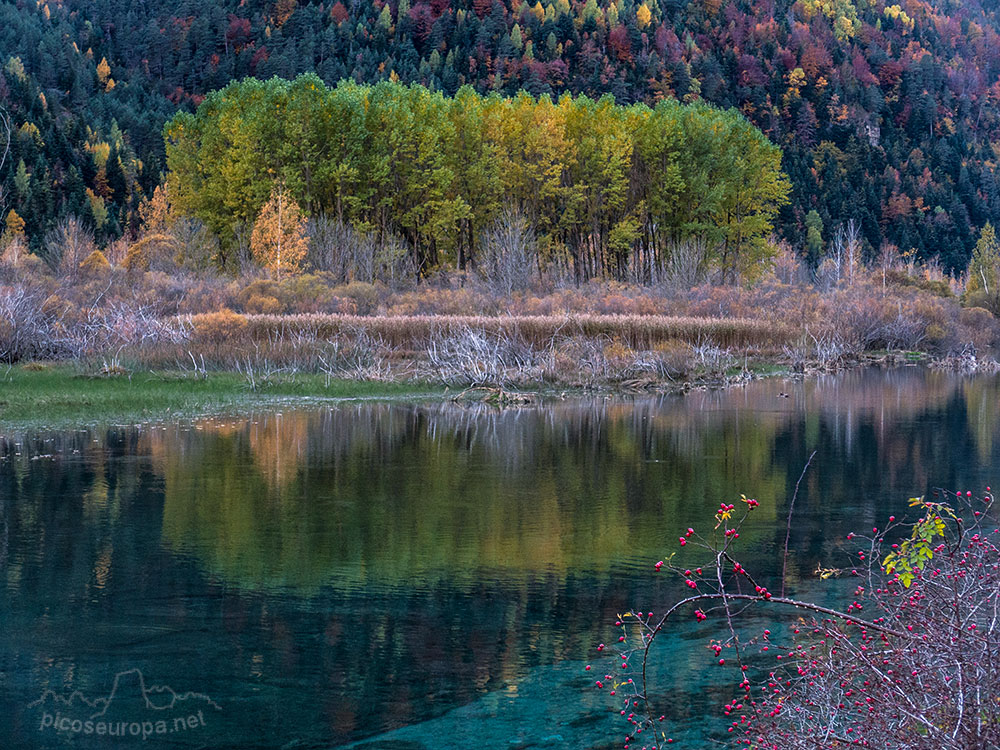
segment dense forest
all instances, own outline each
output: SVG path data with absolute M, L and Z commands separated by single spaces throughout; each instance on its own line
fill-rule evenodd
M 950 0 L 862 1 L 703 0 L 686 4 L 661 0 L 444 1 L 271 2 L 220 0 L 206 3 L 70 0 L 66 2 L 10 3 L 0 6 L 0 106 L 11 131 L 10 149 L 4 149 L 5 129 L 0 122 L 0 207 L 19 216 L 36 251 L 61 217 L 79 215 L 103 241 L 137 228 L 139 203 L 164 179 L 166 167 L 162 127 L 178 110 L 191 111 L 209 94 L 235 79 L 316 73 L 327 85 L 342 80 L 416 82 L 454 97 L 465 84 L 481 94 L 501 93 L 612 95 L 619 104 L 700 101 L 738 109 L 783 150 L 783 166 L 792 183 L 791 199 L 775 222 L 779 234 L 815 263 L 826 250 L 838 227 L 853 219 L 869 256 L 890 245 L 921 260 L 938 257 L 947 270 L 965 269 L 980 226 L 1000 220 L 1000 184 L 994 143 L 1000 140 L 1000 39 L 996 4 Z

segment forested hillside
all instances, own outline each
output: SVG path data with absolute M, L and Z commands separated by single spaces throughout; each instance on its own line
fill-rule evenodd
M 179 2 L 72 1 L 7 4 L 0 7 L 0 104 L 11 118 L 11 147 L 0 169 L 3 213 L 15 210 L 36 250 L 60 216 L 81 215 L 103 240 L 136 226 L 138 204 L 161 181 L 165 167 L 162 125 L 178 108 L 191 110 L 210 92 L 245 76 L 290 78 L 313 70 L 329 84 L 347 78 L 363 84 L 384 80 L 417 81 L 451 96 L 467 83 L 481 93 L 611 93 L 619 103 L 698 100 L 739 109 L 783 150 L 784 168 L 792 182 L 791 199 L 776 223 L 779 234 L 816 261 L 840 224 L 855 218 L 869 254 L 889 243 L 920 258 L 939 256 L 946 269 L 964 270 L 980 226 L 1000 220 L 1000 189 L 995 144 L 1000 138 L 1000 37 L 995 3 L 909 0 L 898 5 L 852 0 L 773 2 L 758 0 L 706 0 L 685 5 L 664 0 L 473 2 L 317 2 L 234 0 Z

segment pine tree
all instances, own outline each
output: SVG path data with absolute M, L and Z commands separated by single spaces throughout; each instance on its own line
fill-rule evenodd
M 1000 248 L 993 225 L 987 221 L 981 232 L 973 252 L 969 268 L 969 278 L 966 289 L 967 301 L 980 303 L 995 313 L 1000 309 L 1000 262 Z
M 521 29 L 518 24 L 515 23 L 510 33 L 510 38 L 512 46 L 519 52 L 523 49 L 523 38 Z
M 20 159 L 17 166 L 14 181 L 16 191 L 19 201 L 26 202 L 30 194 L 30 178 L 24 160 Z
M 636 12 L 637 21 L 640 29 L 645 29 L 650 23 L 652 18 L 652 14 L 646 3 L 642 3 L 639 7 Z
M 818 264 L 819 258 L 823 251 L 823 239 L 822 234 L 824 226 L 822 219 L 817 211 L 811 209 L 805 218 L 806 236 L 806 245 L 807 255 L 810 261 L 814 264 Z
M 103 84 L 106 84 L 110 76 L 111 69 L 106 57 L 102 57 L 102 58 L 96 69 L 99 81 Z

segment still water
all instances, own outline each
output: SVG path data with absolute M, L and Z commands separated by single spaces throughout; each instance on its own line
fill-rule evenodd
M 49 431 L 0 431 L 0 748 L 145 747 L 218 748 L 602 748 L 620 746 L 621 727 L 583 665 L 597 660 L 596 643 L 614 639 L 614 615 L 631 607 L 655 609 L 680 589 L 652 569 L 688 526 L 705 526 L 720 501 L 734 502 L 742 492 L 761 500 L 753 523 L 742 536 L 745 561 L 773 579 L 781 567 L 789 500 L 810 453 L 817 451 L 795 501 L 788 584 L 800 593 L 824 595 L 810 571 L 839 560 L 846 533 L 905 512 L 907 498 L 940 488 L 978 489 L 998 480 L 999 382 L 906 368 L 795 382 L 769 379 L 738 389 L 673 397 L 576 399 L 502 411 L 450 404 L 365 404 L 170 423 Z M 703 646 L 712 629 L 691 621 L 672 633 L 657 658 L 658 696 L 684 746 L 699 746 L 722 728 L 711 716 L 723 698 Z

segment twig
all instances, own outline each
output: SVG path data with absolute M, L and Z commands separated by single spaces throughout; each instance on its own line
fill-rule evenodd
M 784 597 L 785 593 L 785 581 L 792 516 L 800 484 L 816 453 L 814 449 L 804 466 L 799 478 L 796 483 L 789 509 L 786 526 L 786 534 L 784 546 L 783 563 L 781 581 L 781 596 Z

